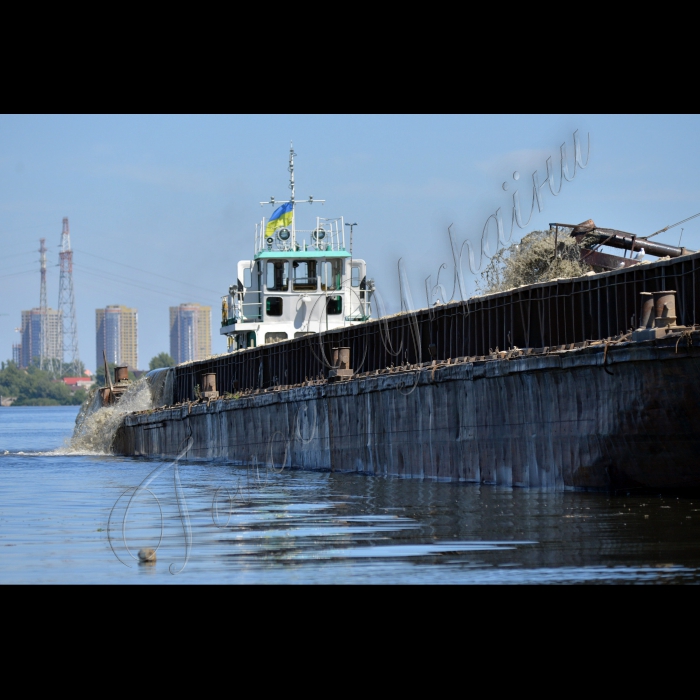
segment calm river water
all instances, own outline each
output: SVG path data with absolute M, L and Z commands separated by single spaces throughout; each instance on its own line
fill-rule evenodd
M 66 454 L 61 450 L 72 433 L 77 407 L 0 408 L 0 583 L 640 583 L 697 582 L 700 578 L 700 497 L 579 493 L 544 493 L 479 486 L 296 471 L 275 472 L 183 461 L 173 464 L 108 456 Z M 161 540 L 155 565 L 137 564 L 132 557 L 141 547 L 156 547 Z

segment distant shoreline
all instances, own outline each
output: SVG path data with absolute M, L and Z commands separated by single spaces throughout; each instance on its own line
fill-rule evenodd
M 8 406 L 4 406 L 0 407 L 1 409 L 10 408 L 74 408 L 78 410 L 80 409 L 80 405 L 76 404 L 61 404 L 57 405 L 20 405 L 16 406 L 14 405 Z

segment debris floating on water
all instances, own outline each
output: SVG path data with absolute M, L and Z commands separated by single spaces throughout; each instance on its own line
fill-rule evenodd
M 139 550 L 138 555 L 139 559 L 141 563 L 155 563 L 156 559 L 156 553 L 155 549 L 151 548 L 144 548 Z

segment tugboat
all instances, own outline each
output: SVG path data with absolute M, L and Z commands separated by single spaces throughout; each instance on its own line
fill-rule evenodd
M 301 204 L 324 204 L 326 200 L 316 200 L 311 196 L 306 200 L 295 200 L 294 162 L 295 151 L 291 147 L 289 156 L 291 199 L 281 202 L 272 197 L 260 206 L 270 205 L 274 208 L 270 217 L 256 224 L 253 260 L 238 261 L 236 283 L 229 286 L 229 293 L 222 297 L 222 319 L 220 334 L 227 336 L 227 350 L 231 352 L 282 341 L 365 322 L 371 318 L 371 306 L 374 284 L 367 276 L 365 261 L 352 256 L 352 229 L 356 224 L 345 223 L 343 217 L 331 218 L 316 217 L 315 228 L 306 230 L 296 228 L 296 208 Z M 349 250 L 346 246 L 345 228 L 350 230 Z

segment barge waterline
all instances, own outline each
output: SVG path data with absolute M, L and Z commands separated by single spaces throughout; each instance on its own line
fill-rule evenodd
M 190 436 L 193 442 L 185 458 L 296 468 L 558 490 L 636 488 L 688 488 L 700 485 L 700 432 L 696 428 L 700 410 L 700 331 L 684 330 L 651 341 L 609 343 L 531 354 L 518 350 L 481 359 L 461 358 L 406 371 L 398 368 L 369 372 L 341 382 L 318 382 L 292 388 L 278 387 L 232 398 L 187 402 L 182 405 L 126 415 L 116 434 L 112 450 L 122 455 L 168 458 L 176 457 Z

